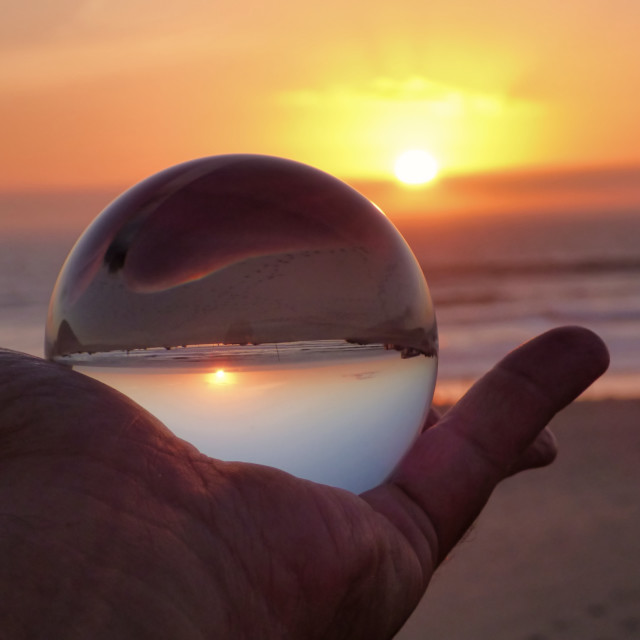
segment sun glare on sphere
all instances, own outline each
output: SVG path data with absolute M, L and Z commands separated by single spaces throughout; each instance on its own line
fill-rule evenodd
M 394 168 L 397 179 L 402 182 L 409 185 L 418 185 L 425 184 L 433 180 L 437 176 L 439 167 L 435 158 L 429 153 L 423 150 L 410 150 L 404 152 L 397 157 Z
M 235 375 L 221 369 L 219 369 L 214 372 L 209 373 L 205 375 L 205 379 L 209 384 L 218 386 L 230 384 L 234 382 Z

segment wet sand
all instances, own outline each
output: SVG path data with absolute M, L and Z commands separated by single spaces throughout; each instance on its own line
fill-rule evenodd
M 395 640 L 619 640 L 640 639 L 640 400 L 593 401 L 576 402 L 555 418 L 552 425 L 561 449 L 557 461 L 550 468 L 523 473 L 500 485 L 470 534 L 438 571 L 423 601 Z

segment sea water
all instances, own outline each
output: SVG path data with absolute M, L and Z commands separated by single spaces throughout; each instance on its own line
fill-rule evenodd
M 562 324 L 579 324 L 595 330 L 606 342 L 612 354 L 611 369 L 586 392 L 586 397 L 638 397 L 640 388 L 640 216 L 631 211 L 604 210 L 598 214 L 577 213 L 550 216 L 508 215 L 460 220 L 453 217 L 433 223 L 426 208 L 415 215 L 411 224 L 399 226 L 429 277 L 429 284 L 438 312 L 440 343 L 436 396 L 437 402 L 454 402 L 475 380 L 509 350 L 540 332 Z M 39 356 L 43 355 L 43 327 L 51 290 L 61 265 L 79 231 L 90 221 L 96 211 L 114 196 L 113 192 L 25 194 L 0 195 L 0 253 L 0 345 Z M 18 233 L 22 224 L 30 230 Z

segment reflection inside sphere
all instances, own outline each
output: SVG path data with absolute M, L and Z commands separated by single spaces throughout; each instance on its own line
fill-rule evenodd
M 235 155 L 204 158 L 173 167 L 141 182 L 114 201 L 82 235 L 64 265 L 53 292 L 46 329 L 45 354 L 118 388 L 164 421 L 176 433 L 213 457 L 265 463 L 320 482 L 360 491 L 379 483 L 388 475 L 413 440 L 429 407 L 436 375 L 437 334 L 433 306 L 421 269 L 402 237 L 379 209 L 340 180 L 303 164 L 267 156 Z

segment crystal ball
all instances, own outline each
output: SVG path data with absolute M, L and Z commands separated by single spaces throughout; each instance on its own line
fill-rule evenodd
M 147 178 L 115 199 L 82 234 L 63 266 L 52 294 L 46 328 L 45 356 L 117 388 L 160 419 L 173 432 L 213 458 L 271 465 L 303 478 L 360 492 L 379 484 L 391 473 L 419 432 L 432 399 L 437 370 L 437 334 L 434 308 L 422 270 L 404 239 L 381 210 L 347 184 L 319 170 L 291 160 L 259 155 L 220 155 L 182 163 Z

